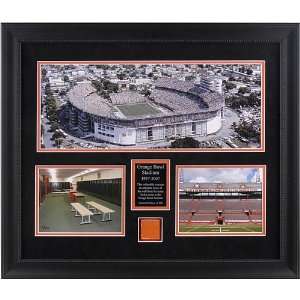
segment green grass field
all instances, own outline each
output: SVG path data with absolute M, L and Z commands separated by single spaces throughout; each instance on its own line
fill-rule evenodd
M 134 104 L 130 104 L 120 105 L 117 106 L 120 111 L 126 116 L 138 116 L 151 115 L 155 115 L 159 113 L 160 111 L 151 106 L 150 104 L 146 103 L 138 103 Z
M 184 224 L 186 225 L 180 225 L 179 228 L 179 232 L 183 232 L 187 233 L 188 232 L 201 232 L 224 233 L 228 232 L 229 233 L 238 232 L 236 233 L 245 232 L 254 232 L 252 233 L 262 232 L 262 225 L 260 224 L 241 224 L 243 225 L 236 224 L 224 225 L 220 226 L 216 225 L 190 225 Z

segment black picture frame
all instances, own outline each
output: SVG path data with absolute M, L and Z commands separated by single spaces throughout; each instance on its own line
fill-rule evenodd
M 299 24 L 100 24 L 33 24 L 2 24 L 2 278 L 9 278 L 299 278 L 299 273 Z M 26 171 L 21 164 L 21 94 L 22 86 L 21 73 L 26 71 L 21 68 L 21 50 L 25 42 L 40 42 L 53 43 L 66 41 L 88 43 L 95 41 L 102 42 L 112 41 L 118 43 L 119 41 L 149 43 L 160 41 L 166 43 L 174 41 L 183 43 L 208 42 L 242 43 L 247 42 L 256 43 L 267 42 L 279 44 L 280 50 L 280 246 L 280 259 L 209 259 L 204 260 L 180 259 L 144 259 L 118 260 L 70 259 L 22 259 L 21 216 L 22 197 L 21 188 L 21 173 Z

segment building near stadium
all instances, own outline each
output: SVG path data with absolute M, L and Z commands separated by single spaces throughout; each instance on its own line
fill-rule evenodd
M 97 141 L 126 146 L 143 144 L 183 137 L 199 137 L 215 133 L 221 128 L 223 115 L 224 97 L 219 93 L 194 83 L 171 78 L 160 78 L 153 83 L 154 87 L 150 95 L 145 96 L 138 92 L 128 90 L 110 94 L 107 98 L 100 96 L 90 81 L 78 82 L 70 91 L 68 95 L 68 103 L 65 109 L 65 116 L 70 129 L 76 130 L 80 137 L 92 137 Z
M 202 76 L 199 83 L 202 88 L 207 89 L 213 91 L 215 91 L 221 94 L 222 92 L 222 79 L 219 79 L 214 76 Z

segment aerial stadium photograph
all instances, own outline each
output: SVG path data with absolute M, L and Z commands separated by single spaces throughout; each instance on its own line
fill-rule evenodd
M 115 166 L 101 166 L 97 165 L 93 166 L 87 166 L 79 165 L 75 166 L 69 165 L 62 166 L 46 165 L 38 165 L 36 169 L 35 229 L 35 236 L 125 236 L 125 166 L 113 165 Z
M 189 236 L 193 237 L 202 236 L 266 236 L 266 197 L 265 193 L 266 189 L 266 168 L 263 164 L 258 166 L 177 166 L 176 175 L 177 184 L 176 207 L 176 236 Z
M 176 151 L 249 151 L 260 152 L 264 150 L 264 61 L 181 61 L 171 62 L 165 61 L 149 62 L 70 62 L 38 61 L 37 66 L 38 89 L 37 130 L 37 152 L 58 151 Z

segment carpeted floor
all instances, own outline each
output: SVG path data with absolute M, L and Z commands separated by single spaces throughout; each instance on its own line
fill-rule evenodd
M 68 199 L 68 194 L 55 194 L 51 193 L 47 195 L 45 200 L 40 207 L 40 231 L 43 232 L 92 232 L 121 232 L 121 207 L 92 196 L 88 195 L 78 198 L 78 202 L 86 206 L 84 202 L 91 201 L 98 202 L 98 203 L 114 210 L 116 212 L 111 215 L 112 221 L 101 222 L 102 216 L 100 215 L 95 215 L 91 216 L 91 224 L 86 224 L 80 225 L 81 217 L 75 217 L 75 212 L 72 212 L 70 203 Z

